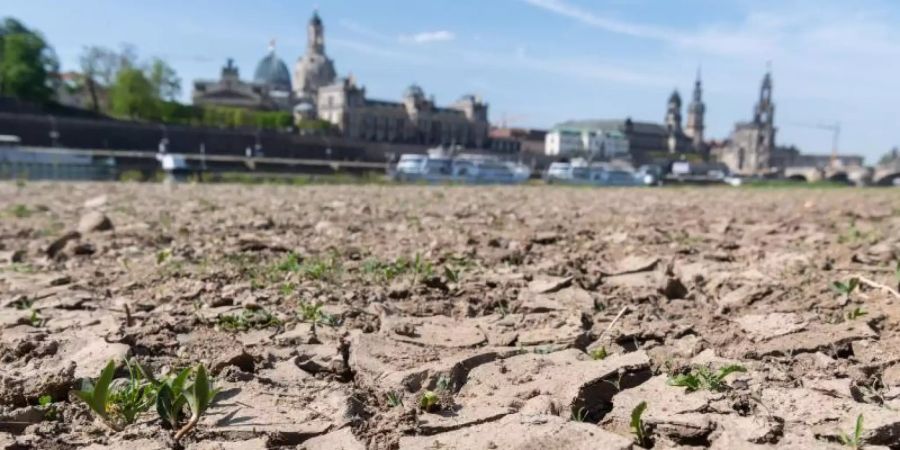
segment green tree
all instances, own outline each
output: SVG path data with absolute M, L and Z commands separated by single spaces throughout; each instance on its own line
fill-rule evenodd
M 0 94 L 13 96 L 28 100 L 45 103 L 52 99 L 54 92 L 52 75 L 58 71 L 58 62 L 52 49 L 38 32 L 29 29 L 23 24 L 15 19 L 7 18 L 0 25 Z
M 174 100 L 181 93 L 181 81 L 172 67 L 165 61 L 159 58 L 154 58 L 151 62 L 148 71 L 148 75 L 151 82 L 157 92 L 157 96 L 162 99 L 170 101 Z
M 111 111 L 114 115 L 135 119 L 155 120 L 159 118 L 161 104 L 155 87 L 142 70 L 134 68 L 123 68 L 118 73 L 114 83 L 109 92 Z

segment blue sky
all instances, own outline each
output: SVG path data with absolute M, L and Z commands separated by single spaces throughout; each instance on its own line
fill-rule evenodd
M 85 45 L 116 47 L 122 43 L 134 44 L 142 57 L 159 56 L 169 60 L 183 79 L 183 99 L 189 99 L 191 79 L 216 78 L 226 58 L 233 56 L 244 77 L 249 77 L 271 38 L 277 39 L 277 52 L 291 67 L 305 49 L 306 23 L 317 5 L 326 27 L 326 49 L 342 75 L 353 74 L 373 98 L 398 99 L 405 87 L 414 81 L 444 104 L 466 93 L 477 93 L 489 101 L 491 121 L 519 126 L 547 127 L 569 118 L 631 118 L 662 122 L 667 96 L 676 87 L 687 100 L 698 65 L 702 66 L 709 138 L 725 138 L 735 121 L 749 119 L 767 61 L 772 61 L 779 143 L 793 143 L 812 153 L 830 152 L 831 133 L 801 125 L 841 122 L 840 151 L 864 154 L 870 162 L 900 142 L 900 38 L 895 25 L 900 22 L 900 3 L 892 0 L 778 0 L 324 0 L 188 1 L 78 0 L 0 0 L 2 14 L 14 16 L 41 30 L 56 49 L 65 69 L 77 69 L 78 56 Z

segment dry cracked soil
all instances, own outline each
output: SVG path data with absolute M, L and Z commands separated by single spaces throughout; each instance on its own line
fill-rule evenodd
M 861 415 L 860 439 L 866 448 L 900 449 L 900 271 L 900 192 L 892 190 L 818 189 L 590 189 L 557 187 L 287 186 L 0 183 L 0 449 L 95 449 L 634 449 L 638 448 L 839 449 Z M 222 390 L 194 430 L 177 443 L 151 407 L 119 432 L 107 428 L 73 393 L 83 378 L 96 378 L 109 360 L 117 361 L 117 377 L 127 376 L 124 360 L 137 361 L 158 378 L 176 369 L 204 364 Z M 674 377 L 711 372 L 736 364 L 746 369 L 695 390 L 672 384 Z M 634 434 L 632 411 L 644 401 L 647 406 L 639 425 L 643 440 Z

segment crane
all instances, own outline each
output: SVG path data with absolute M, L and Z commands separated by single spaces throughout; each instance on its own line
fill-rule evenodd
M 828 131 L 832 133 L 832 150 L 830 162 L 831 167 L 835 167 L 838 154 L 838 145 L 841 129 L 841 125 L 839 121 L 832 124 L 822 123 L 813 124 L 805 123 L 791 123 L 790 125 L 801 127 L 817 129 Z

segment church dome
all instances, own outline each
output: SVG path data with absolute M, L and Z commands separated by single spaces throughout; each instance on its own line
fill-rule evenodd
M 273 89 L 287 91 L 291 91 L 291 77 L 287 65 L 280 59 L 275 54 L 274 50 L 271 50 L 268 55 L 259 62 L 256 68 L 254 78 L 254 82 L 266 85 Z
M 423 89 L 417 84 L 412 84 L 405 90 L 404 95 L 405 99 L 410 97 L 415 98 L 424 98 L 425 96 Z

